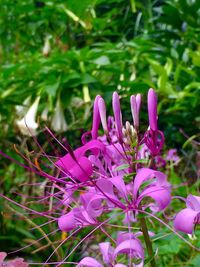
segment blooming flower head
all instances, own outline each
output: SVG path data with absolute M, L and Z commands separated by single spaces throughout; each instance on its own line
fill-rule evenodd
M 99 248 L 102 255 L 102 258 L 103 264 L 102 264 L 94 258 L 90 257 L 86 257 L 81 260 L 77 266 L 78 267 L 102 267 L 106 266 L 121 267 L 127 267 L 127 265 L 117 262 L 117 259 L 118 255 L 127 255 L 131 258 L 128 259 L 140 259 L 140 263 L 136 264 L 133 263 L 132 267 L 139 267 L 143 266 L 144 260 L 144 251 L 142 245 L 140 241 L 135 235 L 130 233 L 120 232 L 118 235 L 117 239 L 116 246 L 115 248 L 112 247 L 110 242 L 104 242 L 99 244 Z
M 145 133 L 139 132 L 139 115 L 141 103 L 141 95 L 131 96 L 130 102 L 133 119 L 133 123 L 127 122 L 123 125 L 123 119 L 120 104 L 120 98 L 117 92 L 114 92 L 112 100 L 113 112 L 114 117 L 108 116 L 107 118 L 105 101 L 100 95 L 95 98 L 93 110 L 93 123 L 90 132 L 85 133 L 82 137 L 82 145 L 74 149 L 67 143 L 63 145 L 55 137 L 55 139 L 65 150 L 65 155 L 59 156 L 54 162 L 43 150 L 43 156 L 47 157 L 51 163 L 58 171 L 56 176 L 51 175 L 42 171 L 42 167 L 34 164 L 32 170 L 40 175 L 49 179 L 53 184 L 53 188 L 57 190 L 55 194 L 51 193 L 51 198 L 53 198 L 53 215 L 60 231 L 65 232 L 70 232 L 69 236 L 83 228 L 92 227 L 95 229 L 104 229 L 109 224 L 111 220 L 116 220 L 127 227 L 129 231 L 125 234 L 119 234 L 114 247 L 108 241 L 99 244 L 103 259 L 102 263 L 95 259 L 90 257 L 86 257 L 78 263 L 78 266 L 98 267 L 107 266 L 124 267 L 129 266 L 128 262 L 118 262 L 118 255 L 123 254 L 128 255 L 130 263 L 133 259 L 139 259 L 139 263 L 133 263 L 139 267 L 143 266 L 144 260 L 144 254 L 141 242 L 133 232 L 132 234 L 131 225 L 133 222 L 137 224 L 140 219 L 139 215 L 148 213 L 153 215 L 164 210 L 169 204 L 171 200 L 171 187 L 167 180 L 166 175 L 159 171 L 150 167 L 151 163 L 155 156 L 159 153 L 164 141 L 163 134 L 157 128 L 157 99 L 154 91 L 151 88 L 148 95 L 148 102 L 149 120 L 150 128 Z M 141 153 L 141 145 L 147 149 L 149 153 Z M 109 237 L 111 236 L 107 231 L 101 230 Z M 66 263 L 68 256 L 59 264 Z M 104 133 L 100 134 L 100 123 Z M 49 134 L 53 136 L 50 130 L 47 129 Z M 50 210 L 44 216 L 49 216 Z
M 186 200 L 186 204 L 187 208 L 184 209 L 179 212 L 176 216 L 174 222 L 174 227 L 178 230 L 188 234 L 192 234 L 196 225 L 199 224 L 200 224 L 200 197 L 198 196 L 196 196 L 189 194 Z
M 166 175 L 156 170 L 149 168 L 148 165 L 136 162 L 140 161 L 139 143 L 142 138 L 138 135 L 139 117 L 139 112 L 141 101 L 141 96 L 131 96 L 131 103 L 134 125 L 132 125 L 127 121 L 124 127 L 118 93 L 113 93 L 113 108 L 114 118 L 110 117 L 106 118 L 106 108 L 104 100 L 101 96 L 97 96 L 94 103 L 93 116 L 93 124 L 91 132 L 91 140 L 86 140 L 84 135 L 83 141 L 83 145 L 74 150 L 68 147 L 68 153 L 57 160 L 55 164 L 60 170 L 61 175 L 60 179 L 65 182 L 66 193 L 64 194 L 62 203 L 65 205 L 64 213 L 58 218 L 58 226 L 61 231 L 68 232 L 73 231 L 90 226 L 98 228 L 103 222 L 101 220 L 110 221 L 109 217 L 110 211 L 119 211 L 113 216 L 119 216 L 119 220 L 128 226 L 133 222 L 137 222 L 137 218 L 138 214 L 149 209 L 153 214 L 164 210 L 169 204 L 171 200 L 171 187 L 167 180 Z M 117 262 L 117 255 L 121 253 L 129 254 L 129 258 L 133 257 L 141 259 L 140 263 L 133 266 L 143 266 L 144 255 L 142 247 L 138 239 L 129 234 L 126 241 L 120 242 L 117 241 L 115 250 L 108 241 L 99 244 L 101 252 L 103 256 L 103 264 L 118 267 L 128 265 Z M 96 258 L 86 257 L 79 262 L 78 266 L 92 266 L 100 267 L 104 266 Z M 99 135 L 100 122 L 105 135 Z

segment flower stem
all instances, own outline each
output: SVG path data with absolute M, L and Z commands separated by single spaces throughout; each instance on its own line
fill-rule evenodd
M 150 266 L 152 267 L 156 267 L 156 261 L 155 263 L 154 253 L 153 251 L 151 239 L 150 239 L 147 226 L 146 221 L 146 220 L 143 216 L 141 219 L 140 217 L 141 228 L 144 238 L 145 242 L 149 257 L 151 259 L 150 262 Z

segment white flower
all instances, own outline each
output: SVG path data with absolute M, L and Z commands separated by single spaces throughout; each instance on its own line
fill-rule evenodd
M 19 116 L 24 116 L 28 109 L 28 107 L 30 104 L 31 96 L 28 96 L 24 101 L 22 104 L 23 105 L 17 105 L 15 106 L 16 114 Z
M 48 110 L 49 112 L 48 107 L 45 107 L 45 108 L 42 113 L 41 115 L 41 119 L 44 121 L 47 121 L 48 119 Z
M 36 118 L 37 111 L 40 99 L 40 97 L 37 97 L 33 104 L 31 106 L 28 110 L 24 117 L 20 120 L 17 120 L 16 123 L 19 129 L 23 135 L 32 136 L 30 135 L 35 135 L 37 134 L 36 130 L 38 127 L 38 125 L 35 120 Z
M 47 36 L 45 39 L 44 45 L 42 50 L 42 54 L 45 56 L 48 56 L 51 50 L 50 43 L 50 36 Z
M 51 127 L 54 131 L 58 132 L 62 132 L 67 130 L 68 126 L 67 128 L 67 123 L 65 119 L 63 110 L 62 108 L 60 99 L 58 97 L 56 104 L 55 112 L 54 113 L 51 123 Z

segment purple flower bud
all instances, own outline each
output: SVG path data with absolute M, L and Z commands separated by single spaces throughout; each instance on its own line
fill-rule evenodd
M 122 140 L 122 135 L 123 137 L 122 130 L 122 116 L 121 112 L 119 96 L 117 92 L 114 92 L 113 95 L 112 103 L 113 105 L 113 109 L 115 121 L 116 127 L 118 134 L 119 141 L 120 140 Z
M 100 117 L 103 128 L 106 134 L 107 132 L 108 134 L 108 129 L 106 115 L 106 109 L 105 100 L 104 102 L 103 98 L 99 98 L 98 103 Z
M 148 110 L 149 122 L 150 128 L 154 131 L 158 130 L 157 129 L 157 96 L 155 92 L 151 87 L 148 92 Z
M 93 111 L 93 121 L 91 135 L 92 135 L 92 139 L 97 139 L 98 135 L 98 130 L 100 122 L 100 116 L 99 111 L 98 102 L 101 97 L 100 95 L 97 95 L 94 102 Z
M 130 101 L 132 114 L 134 125 L 134 126 L 137 130 L 139 126 L 139 112 L 141 104 L 141 94 L 137 94 L 136 96 L 134 95 L 131 96 Z
M 141 94 L 137 94 L 136 96 L 136 100 L 138 112 L 139 112 L 141 105 L 142 98 Z
M 59 228 L 61 231 L 65 231 L 67 232 L 72 230 L 76 228 L 77 227 L 76 222 L 74 217 L 74 213 L 73 210 L 68 213 L 62 216 L 58 219 L 58 224 Z

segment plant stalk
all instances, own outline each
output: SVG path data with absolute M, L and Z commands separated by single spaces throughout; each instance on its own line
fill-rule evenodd
M 152 267 L 156 267 L 156 263 L 155 261 L 153 249 L 151 240 L 149 236 L 148 230 L 146 222 L 146 219 L 144 218 L 140 218 L 141 228 L 144 238 L 146 246 L 148 253 L 149 256 L 151 260 L 150 261 L 150 266 Z

